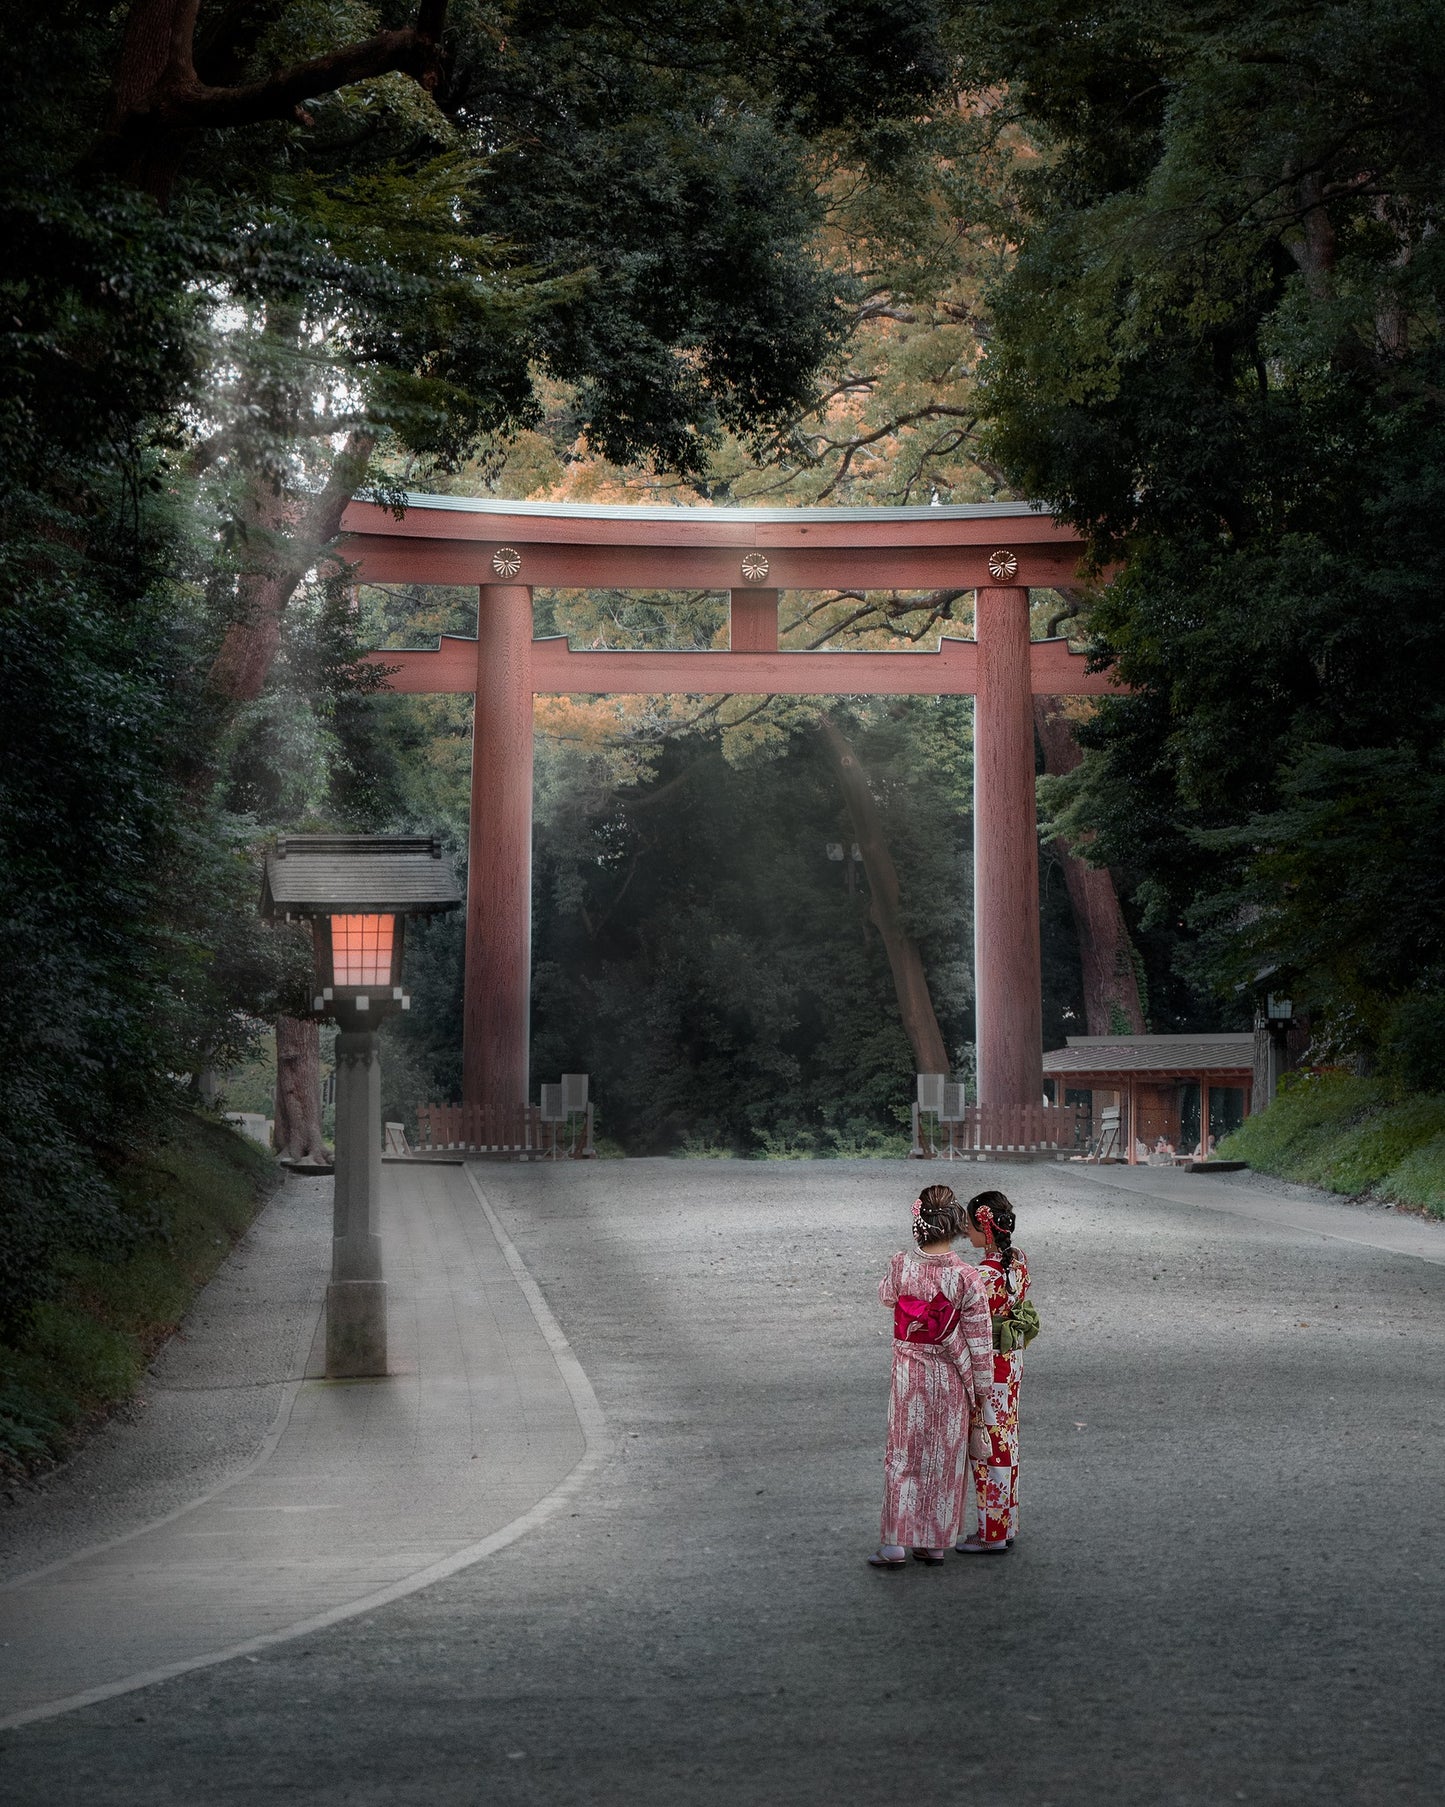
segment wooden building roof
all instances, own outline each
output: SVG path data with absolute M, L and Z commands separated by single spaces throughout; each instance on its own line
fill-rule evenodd
M 1082 1085 L 1114 1087 L 1136 1081 L 1164 1083 L 1203 1078 L 1222 1083 L 1244 1083 L 1252 1074 L 1254 1037 L 1252 1031 L 1067 1038 L 1066 1047 L 1046 1052 L 1043 1057 L 1043 1075 Z

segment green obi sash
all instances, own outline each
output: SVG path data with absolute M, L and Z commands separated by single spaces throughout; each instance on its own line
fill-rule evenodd
M 1041 1326 L 1038 1312 L 1031 1300 L 1013 1303 L 1007 1315 L 991 1317 L 993 1344 L 995 1351 L 1007 1353 L 1026 1347 L 1039 1333 Z

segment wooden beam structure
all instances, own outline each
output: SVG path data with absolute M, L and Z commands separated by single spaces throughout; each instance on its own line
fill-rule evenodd
M 435 651 L 378 651 L 370 656 L 400 693 L 476 693 L 465 987 L 464 1103 L 506 1109 L 527 1100 L 533 698 L 542 695 L 975 695 L 975 943 L 980 1103 L 1037 1105 L 1043 1091 L 1032 695 L 1103 694 L 1117 687 L 1061 641 L 1029 641 L 1029 590 L 1073 583 L 1083 547 L 1076 532 L 1031 505 L 1000 503 L 921 508 L 739 509 L 534 504 L 417 496 L 400 517 L 375 504 L 354 503 L 345 515 L 343 551 L 361 582 L 476 586 L 480 596 L 477 638 L 443 637 Z M 976 590 L 975 640 L 944 639 L 936 651 L 785 651 L 777 645 L 780 589 L 921 590 L 941 587 Z M 731 642 L 727 651 L 572 649 L 565 638 L 532 639 L 531 598 L 534 587 L 728 591 Z

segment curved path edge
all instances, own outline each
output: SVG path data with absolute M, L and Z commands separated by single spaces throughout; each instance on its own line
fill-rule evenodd
M 1184 1170 L 1143 1166 L 1086 1166 L 1080 1162 L 1064 1168 L 1090 1183 L 1249 1219 L 1269 1227 L 1336 1240 L 1445 1266 L 1445 1224 L 1408 1213 L 1371 1212 L 1342 1198 L 1298 1196 L 1273 1188 L 1267 1176 L 1257 1181 L 1253 1175 L 1193 1175 Z
M 305 1376 L 307 1353 L 315 1340 L 325 1300 L 318 1298 L 296 1339 L 293 1355 L 273 1419 L 252 1454 L 211 1486 L 169 1510 L 108 1539 L 102 1539 L 37 1568 L 27 1570 L 0 1583 L 0 1594 L 17 1591 L 99 1554 L 122 1547 L 187 1516 L 245 1480 L 267 1462 L 280 1443 Z M 0 1718 L 0 1730 L 22 1722 L 34 1713 Z
M 564 1478 L 528 1510 L 479 1541 L 389 1585 L 327 1611 L 213 1651 L 135 1673 L 85 1691 L 41 1703 L 0 1718 L 0 1732 L 52 1718 L 194 1671 L 251 1655 L 391 1604 L 477 1563 L 542 1525 L 580 1492 L 610 1453 L 605 1418 L 584 1370 L 482 1188 L 470 1165 L 465 1174 L 513 1277 L 551 1353 L 573 1405 L 584 1440 L 584 1454 Z M 287 1384 L 285 1398 L 264 1444 L 244 1470 L 163 1518 L 19 1578 L 22 1584 L 128 1541 L 196 1509 L 264 1464 L 279 1443 L 301 1382 Z

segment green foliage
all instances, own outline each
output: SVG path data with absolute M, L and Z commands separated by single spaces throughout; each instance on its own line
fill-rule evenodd
M 908 1158 L 912 1137 L 898 1131 L 885 1129 L 861 1119 L 848 1120 L 841 1128 L 830 1124 L 825 1131 L 825 1142 L 819 1153 L 827 1158 L 848 1159 L 901 1159 Z
M 1151 923 L 1226 997 L 1269 967 L 1273 986 L 1355 1027 L 1357 1052 L 1377 1056 L 1389 1038 L 1394 1003 L 1417 989 L 1439 993 L 1445 935 L 1438 841 L 1445 732 L 1440 586 L 1445 468 L 1440 319 L 1445 263 L 1435 223 L 1445 159 L 1435 117 L 1445 66 L 1444 16 L 1435 0 L 1220 9 L 1119 3 L 1092 11 L 987 0 L 965 9 L 975 80 L 1007 89 L 1042 152 L 1015 185 L 1023 218 L 1018 260 L 993 293 L 998 332 L 984 382 L 995 457 L 1017 489 L 1050 502 L 1089 531 L 1099 566 L 1128 559 L 1091 605 L 1086 625 L 1135 692 L 1107 702 L 1081 736 L 1089 752 L 1076 774 L 1050 781 L 1048 809 L 1134 887 Z
M 1376 1188 L 1383 1196 L 1424 1211 L 1434 1217 L 1445 1219 L 1445 1135 L 1440 1135 L 1410 1151 Z
M 675 1158 L 716 1160 L 736 1158 L 734 1149 L 725 1147 L 696 1136 L 685 1136 L 671 1152 Z
M 1431 1093 L 1393 1097 L 1381 1081 L 1307 1073 L 1293 1077 L 1268 1109 L 1252 1116 L 1219 1147 L 1222 1156 L 1244 1160 L 1261 1171 L 1353 1196 L 1368 1191 L 1444 1215 L 1445 1096 Z
M 1278 805 L 1234 828 L 1199 833 L 1200 846 L 1222 854 L 1240 873 L 1235 884 L 1193 909 L 1204 952 L 1221 978 L 1246 984 L 1261 967 L 1277 967 L 1305 996 L 1327 1001 L 1336 1013 L 1348 1009 L 1368 1033 L 1368 1045 L 1409 1086 L 1429 1083 L 1431 1029 L 1438 1033 L 1445 987 L 1445 746 L 1434 749 L 1406 746 L 1363 749 L 1311 746 L 1285 754 L 1277 787 Z
M 45 189 L 46 167 L 20 172 L 12 161 L 0 163 L 11 252 L 0 280 L 0 425 L 7 448 L 0 474 L 0 744 L 0 923 L 4 923 L 5 983 L 0 988 L 0 1037 L 6 1049 L 7 1089 L 0 1121 L 0 1328 L 25 1311 L 62 1245 L 98 1247 L 117 1230 L 116 1203 L 101 1160 L 133 1145 L 166 1089 L 162 1074 L 188 1068 L 167 993 L 178 946 L 175 919 L 165 924 L 160 900 L 191 894 L 178 878 L 188 824 L 185 645 L 156 564 L 169 536 L 141 414 L 185 380 L 187 221 L 159 222 L 148 203 L 100 200 L 88 211 Z M 34 185 L 19 202 L 12 186 L 24 174 Z M 117 269 L 129 271 L 123 294 L 114 286 Z
M 810 1129 L 793 1125 L 783 1125 L 778 1127 L 755 1131 L 757 1157 L 769 1161 L 786 1161 L 809 1160 L 817 1157 L 817 1138 Z
M 1440 1071 L 1439 1052 L 1441 1025 L 1445 1018 L 1445 996 L 1439 991 L 1432 992 L 1420 987 L 1399 1001 L 1389 1015 L 1381 1037 L 1380 1069 L 1397 1089 L 1403 1091 L 1425 1091 L 1438 1082 Z
M 116 1179 L 117 1211 L 124 1233 L 124 1254 L 102 1257 L 71 1251 L 59 1263 L 56 1295 L 33 1309 L 24 1327 L 0 1345 L 0 1469 L 24 1469 L 60 1455 L 76 1431 L 131 1394 L 150 1356 L 176 1327 L 193 1298 L 248 1226 L 276 1178 L 270 1158 L 226 1126 L 201 1116 L 180 1117 L 162 1146 L 122 1167 Z
M 1416 1148 L 1445 1132 L 1445 1098 L 1430 1095 L 1412 1097 L 1393 1103 L 1377 1115 L 1361 1123 L 1346 1147 L 1336 1150 L 1325 1170 L 1324 1183 L 1332 1190 L 1354 1194 L 1379 1184 Z

